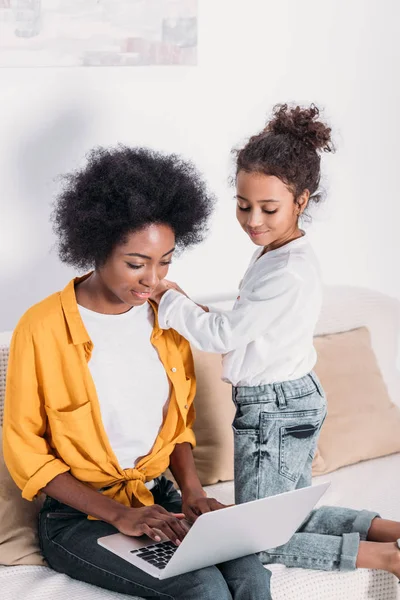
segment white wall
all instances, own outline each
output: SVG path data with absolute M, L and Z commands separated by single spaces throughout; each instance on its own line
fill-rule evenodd
M 329 197 L 324 209 L 320 209 L 309 232 L 321 260 L 326 283 L 346 283 L 368 286 L 400 298 L 400 278 L 398 264 L 400 257 L 398 174 L 399 170 L 400 102 L 399 68 L 400 48 L 398 29 L 400 10 L 397 0 L 280 0 L 272 3 L 264 0 L 199 0 L 201 13 L 200 34 L 200 63 L 197 68 L 53 69 L 0 69 L 0 330 L 12 328 L 24 310 L 48 294 L 64 286 L 72 272 L 61 265 L 51 247 L 54 242 L 48 220 L 51 199 L 57 189 L 56 176 L 78 165 L 87 150 L 97 144 L 142 144 L 180 153 L 195 160 L 220 198 L 209 241 L 178 260 L 169 275 L 196 297 L 235 290 L 253 248 L 235 222 L 233 192 L 226 184 L 230 169 L 229 149 L 262 126 L 266 113 L 278 101 L 314 102 L 326 108 L 325 115 L 333 123 L 339 152 L 323 159 Z

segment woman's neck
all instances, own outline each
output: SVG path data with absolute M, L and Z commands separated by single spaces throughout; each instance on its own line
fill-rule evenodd
M 95 270 L 88 277 L 75 286 L 75 292 L 77 303 L 81 306 L 97 313 L 115 315 L 125 313 L 132 308 L 125 304 L 106 287 Z

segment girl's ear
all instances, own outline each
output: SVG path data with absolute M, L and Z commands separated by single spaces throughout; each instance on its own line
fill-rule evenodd
M 308 189 L 307 189 L 303 191 L 303 193 L 297 198 L 296 202 L 298 209 L 298 216 L 302 216 L 301 215 L 305 210 L 308 204 L 310 196 L 310 193 Z

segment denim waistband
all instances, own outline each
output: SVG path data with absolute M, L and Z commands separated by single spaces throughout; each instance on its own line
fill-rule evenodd
M 245 398 L 247 402 L 251 399 L 255 402 L 271 402 L 275 400 L 279 394 L 283 394 L 286 399 L 297 398 L 308 395 L 316 391 L 323 397 L 324 393 L 320 382 L 315 372 L 311 372 L 304 377 L 294 380 L 274 383 L 251 387 L 244 386 L 234 387 L 233 392 L 234 401 L 240 401 Z

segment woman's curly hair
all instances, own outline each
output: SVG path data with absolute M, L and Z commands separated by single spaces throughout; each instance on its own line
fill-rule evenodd
M 274 106 L 272 117 L 260 133 L 252 137 L 242 149 L 234 151 L 236 158 L 236 175 L 242 170 L 249 172 L 256 172 L 275 176 L 282 180 L 289 188 L 296 199 L 307 189 L 310 193 L 310 200 L 318 203 L 322 197 L 319 192 L 321 152 L 334 152 L 334 147 L 331 140 L 331 129 L 319 120 L 320 110 L 313 104 L 308 108 L 290 107 L 286 104 Z
M 202 242 L 207 231 L 207 225 L 214 206 L 214 196 L 210 193 L 204 180 L 191 162 L 185 161 L 177 155 L 167 155 L 145 148 L 132 148 L 121 145 L 114 148 L 97 147 L 88 154 L 86 166 L 63 177 L 63 189 L 55 201 L 52 216 L 54 230 L 58 238 L 58 249 L 61 260 L 80 269 L 92 268 L 104 264 L 115 246 L 123 242 L 128 233 L 139 230 L 151 224 L 164 224 L 170 226 L 175 233 L 177 249 L 181 249 Z

